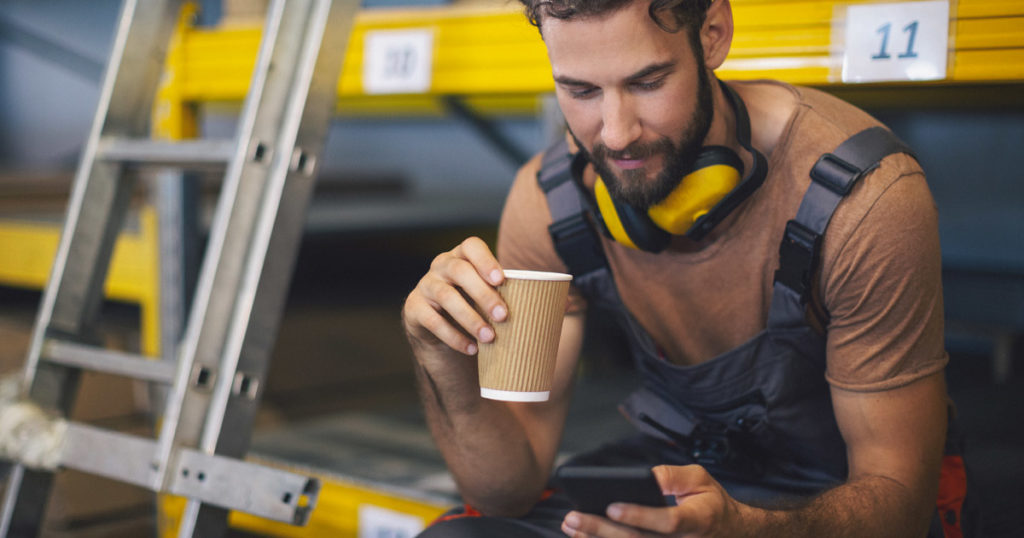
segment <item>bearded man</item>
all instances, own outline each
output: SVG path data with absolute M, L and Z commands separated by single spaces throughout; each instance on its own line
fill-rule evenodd
M 730 49 L 734 26 L 729 0 L 521 0 L 547 47 L 558 101 L 569 129 L 568 141 L 532 159 L 516 176 L 501 219 L 496 253 L 475 237 L 438 256 L 405 303 L 403 315 L 430 427 L 467 505 L 426 530 L 423 536 L 943 536 L 958 532 L 964 493 L 962 460 L 952 453 L 949 401 L 946 388 L 937 214 L 921 169 L 907 149 L 867 113 L 818 91 L 774 81 L 721 82 L 714 75 Z M 622 405 L 638 431 L 565 464 L 650 466 L 671 506 L 651 507 L 615 502 L 600 516 L 573 510 L 559 491 L 549 489 L 580 350 L 587 306 L 608 307 L 627 329 L 643 386 Z M 505 268 L 571 272 L 575 278 L 563 324 L 551 399 L 542 403 L 513 403 L 481 399 L 475 358 L 479 342 L 490 342 L 509 312 L 497 291 Z M 720 180 L 720 169 L 734 170 L 731 181 Z

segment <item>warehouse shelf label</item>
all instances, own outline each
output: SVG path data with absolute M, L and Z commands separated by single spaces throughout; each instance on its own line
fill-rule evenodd
M 867 82 L 941 80 L 946 78 L 949 34 L 949 2 L 944 0 L 850 5 L 846 8 L 841 41 L 843 45 L 842 82 Z
M 434 33 L 431 29 L 422 28 L 418 29 L 386 30 L 368 31 L 365 36 L 363 86 L 364 92 L 368 94 L 423 93 L 430 90 L 433 58 Z
M 423 520 L 417 517 L 372 505 L 364 504 L 359 506 L 358 518 L 359 538 L 412 538 L 419 534 L 425 527 Z

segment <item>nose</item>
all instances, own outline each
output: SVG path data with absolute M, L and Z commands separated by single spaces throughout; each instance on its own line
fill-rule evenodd
M 604 145 L 614 152 L 623 150 L 636 140 L 640 138 L 642 130 L 642 126 L 629 98 L 625 96 L 611 92 L 607 92 L 602 105 L 602 121 L 601 138 Z

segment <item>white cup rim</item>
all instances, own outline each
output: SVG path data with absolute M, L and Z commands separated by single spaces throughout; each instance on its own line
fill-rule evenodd
M 503 271 L 505 278 L 529 280 L 562 281 L 572 281 L 572 275 L 564 273 L 524 270 L 507 269 Z
M 541 402 L 549 400 L 550 396 L 550 391 L 523 392 L 524 391 L 510 391 L 495 389 L 481 387 L 481 396 L 488 399 L 505 401 L 520 402 Z

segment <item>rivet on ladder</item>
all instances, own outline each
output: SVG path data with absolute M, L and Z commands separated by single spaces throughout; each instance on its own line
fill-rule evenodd
M 250 399 L 255 399 L 258 390 L 259 380 L 251 376 L 247 376 L 242 372 L 237 372 L 232 386 L 233 392 L 236 396 L 244 396 Z
M 261 163 L 269 161 L 271 150 L 267 145 L 260 141 L 254 141 L 251 153 L 251 160 L 254 162 Z
M 211 369 L 200 365 L 195 365 L 192 375 L 192 385 L 197 388 L 202 389 L 208 389 L 213 383 L 213 379 L 215 376 Z
M 312 176 L 315 163 L 315 156 L 309 154 L 300 148 L 296 147 L 293 152 L 290 167 L 292 171 L 300 172 L 307 176 Z

